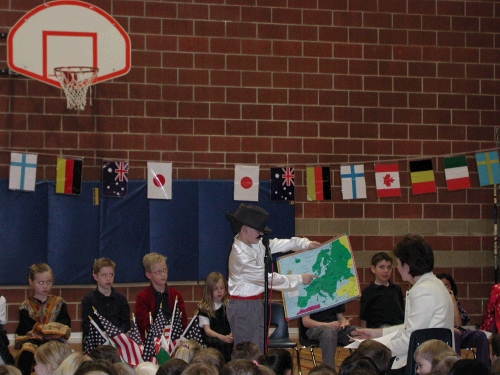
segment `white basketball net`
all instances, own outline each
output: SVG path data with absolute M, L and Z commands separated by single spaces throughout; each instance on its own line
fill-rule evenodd
M 55 75 L 59 81 L 64 91 L 67 98 L 67 109 L 84 110 L 86 103 L 86 94 L 88 89 L 94 82 L 97 77 L 98 68 L 88 67 L 56 67 L 54 69 Z M 90 91 L 90 105 L 92 105 L 91 98 L 91 88 Z

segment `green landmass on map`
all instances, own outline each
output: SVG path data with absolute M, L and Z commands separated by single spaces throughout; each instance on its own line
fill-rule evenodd
M 332 285 L 336 285 L 341 281 L 346 281 L 348 282 L 336 291 L 336 295 L 343 295 L 354 296 L 358 293 L 358 289 L 355 275 L 353 275 L 351 268 L 353 264 L 352 257 L 348 248 L 347 237 L 342 237 L 337 241 L 333 241 L 330 245 L 330 247 L 320 251 L 312 268 L 312 273 L 318 277 L 309 284 L 304 286 L 305 295 L 299 295 L 298 300 L 298 308 L 305 308 L 309 306 L 311 298 L 315 297 L 320 300 L 335 299 L 328 291 L 332 291 Z

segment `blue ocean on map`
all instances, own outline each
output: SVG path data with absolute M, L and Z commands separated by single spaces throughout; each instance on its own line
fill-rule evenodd
M 283 292 L 283 297 L 286 315 L 288 319 L 293 319 L 345 303 L 356 298 L 360 297 L 360 287 L 354 259 L 348 236 L 344 235 L 335 238 L 316 249 L 300 251 L 278 258 L 277 262 L 279 273 L 284 274 L 294 274 L 311 273 L 317 277 L 308 285 L 301 285 L 297 291 Z

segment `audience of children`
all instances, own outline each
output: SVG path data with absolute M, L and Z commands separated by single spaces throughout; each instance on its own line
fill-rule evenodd
M 451 368 L 448 374 L 451 375 L 489 375 L 490 371 L 488 367 L 482 361 L 475 359 L 462 359 L 455 362 Z
M 155 319 L 160 309 L 167 319 L 171 318 L 176 300 L 177 300 L 177 306 L 181 314 L 181 319 L 183 328 L 187 327 L 187 315 L 184 301 L 182 295 L 175 289 L 167 286 L 168 270 L 165 256 L 157 253 L 148 253 L 143 258 L 143 263 L 146 277 L 150 280 L 151 284 L 137 295 L 136 299 L 135 312 L 136 320 L 141 338 L 145 340 L 145 335 L 150 325 L 150 319 Z
M 171 359 L 162 364 L 159 368 L 156 374 L 157 375 L 180 375 L 183 371 L 188 365 L 189 364 L 185 361 L 179 358 L 171 358 Z
M 16 367 L 12 365 L 0 365 L 0 375 L 22 375 L 20 370 Z
M 45 262 L 32 265 L 29 269 L 28 280 L 29 285 L 33 288 L 33 296 L 28 298 L 21 303 L 19 311 L 19 322 L 15 332 L 16 336 L 16 349 L 20 349 L 17 354 L 16 359 L 16 365 L 24 375 L 31 375 L 34 356 L 38 346 L 50 339 L 61 338 L 68 339 L 71 331 L 71 319 L 68 313 L 66 303 L 63 298 L 50 294 L 54 279 L 52 269 Z
M 215 368 L 211 366 L 207 365 L 203 363 L 196 363 L 188 365 L 181 374 L 182 375 L 217 375 L 219 374 Z
M 209 347 L 215 348 L 223 353 L 224 359 L 226 362 L 230 361 L 234 341 L 226 314 L 226 307 L 228 300 L 227 282 L 222 274 L 218 272 L 211 272 L 206 279 L 202 299 L 199 305 L 199 315 L 200 327 L 203 327 L 203 341 Z
M 247 359 L 251 361 L 255 361 L 261 356 L 261 352 L 256 344 L 250 341 L 244 341 L 234 345 L 231 357 L 232 360 L 241 359 Z
M 374 275 L 374 280 L 370 284 L 362 290 L 362 294 L 360 302 L 360 313 L 361 327 L 374 328 L 378 328 L 401 324 L 404 322 L 404 301 L 401 288 L 390 280 L 393 266 L 393 260 L 391 256 L 384 252 L 379 252 L 372 257 L 370 270 Z
M 53 375 L 73 375 L 77 368 L 84 362 L 90 361 L 93 359 L 88 356 L 78 352 L 76 352 L 71 354 L 63 360 L 59 366 L 55 369 Z
M 252 361 L 247 359 L 234 359 L 229 362 L 225 364 L 225 365 L 222 369 L 219 374 L 222 375 L 262 375 L 258 365 Z
M 337 375 L 337 371 L 332 367 L 326 364 L 322 363 L 313 367 L 309 372 L 309 375 Z
M 202 363 L 206 365 L 210 366 L 214 368 L 219 372 L 225 364 L 224 358 L 221 352 L 214 348 L 202 348 L 199 352 L 195 354 L 191 363 L 193 364 L 198 363 Z
M 139 363 L 135 368 L 135 371 L 136 375 L 156 375 L 157 371 L 158 371 L 159 367 L 156 363 L 150 362 L 141 362 L 143 363 Z
M 94 262 L 92 274 L 93 278 L 96 282 L 97 288 L 93 291 L 87 294 L 82 300 L 82 346 L 87 336 L 90 328 L 90 317 L 105 331 L 94 313 L 95 308 L 98 314 L 110 321 L 120 332 L 124 333 L 130 330 L 130 309 L 127 298 L 123 295 L 117 292 L 113 287 L 116 265 L 110 258 L 99 258 Z
M 119 363 L 114 363 L 113 365 L 118 375 L 136 375 L 136 373 L 134 369 L 131 366 L 124 362 L 117 362 Z
M 88 354 L 91 359 L 96 360 L 104 360 L 111 363 L 117 363 L 121 361 L 121 359 L 118 350 L 115 346 L 109 345 L 100 345 L 91 350 Z

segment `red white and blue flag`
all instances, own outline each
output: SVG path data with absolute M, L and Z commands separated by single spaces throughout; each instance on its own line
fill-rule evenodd
M 293 167 L 274 167 L 270 169 L 270 178 L 271 182 L 270 201 L 294 201 L 295 176 Z
M 126 161 L 103 161 L 102 174 L 102 197 L 123 197 L 126 195 L 128 186 L 128 179 L 129 163 Z

